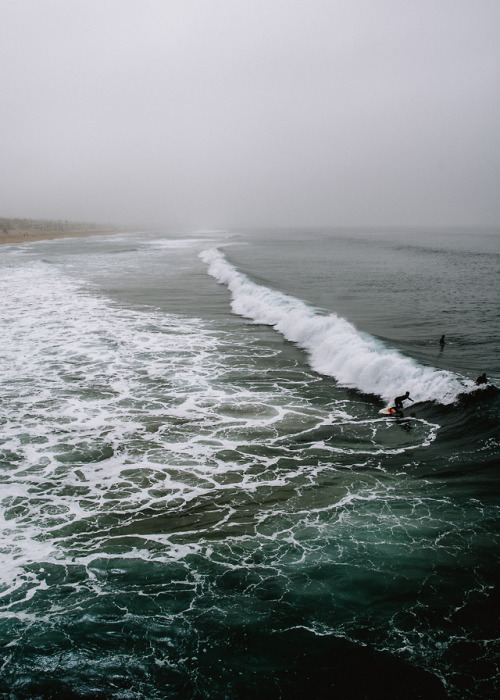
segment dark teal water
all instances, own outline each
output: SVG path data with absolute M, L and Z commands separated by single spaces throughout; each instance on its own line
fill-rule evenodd
M 498 472 L 498 231 L 347 231 L 301 230 L 135 234 L 10 246 L 1 249 L 0 452 L 0 692 L 7 698 L 423 698 L 493 698 L 498 692 L 499 477 Z M 379 415 L 380 409 L 408 388 L 414 401 L 397 420 Z M 473 380 L 484 370 L 491 380 L 478 389 Z M 446 334 L 444 350 L 436 341 Z

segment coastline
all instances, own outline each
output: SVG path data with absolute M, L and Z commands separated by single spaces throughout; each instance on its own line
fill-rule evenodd
M 0 245 L 9 244 L 17 244 L 27 242 L 65 238 L 85 237 L 99 235 L 111 235 L 117 233 L 122 233 L 125 231 L 118 229 L 100 229 L 102 230 L 87 229 L 76 231 L 42 231 L 34 229 L 16 229 L 11 232 L 5 233 L 0 231 Z

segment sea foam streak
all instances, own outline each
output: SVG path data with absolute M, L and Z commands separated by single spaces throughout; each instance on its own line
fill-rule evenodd
M 325 315 L 300 300 L 288 295 L 254 283 L 232 266 L 218 249 L 211 249 L 200 252 L 201 259 L 209 265 L 208 272 L 219 282 L 226 285 L 232 294 L 232 308 L 235 313 L 260 323 L 272 326 L 286 338 L 307 351 L 311 367 L 320 374 L 334 377 L 341 385 L 358 389 L 364 393 L 377 395 L 389 402 L 407 389 L 414 401 L 434 401 L 444 404 L 450 404 L 462 393 L 473 385 L 470 381 L 460 379 L 452 373 L 423 366 L 393 349 L 387 348 L 375 338 L 359 331 L 349 322 L 333 313 Z
M 27 580 L 37 586 L 38 574 L 24 570 L 39 560 L 55 565 L 67 559 L 67 549 L 72 549 L 71 561 L 86 564 L 86 537 L 73 539 L 74 531 L 86 532 L 86 523 L 119 511 L 124 523 L 129 509 L 149 508 L 160 498 L 165 509 L 170 502 L 187 502 L 203 493 L 207 482 L 189 473 L 189 479 L 183 479 L 184 464 L 194 461 L 188 450 L 195 450 L 185 435 L 190 416 L 198 417 L 196 400 L 210 404 L 213 366 L 210 362 L 216 341 L 199 320 L 149 311 L 136 311 L 112 304 L 44 262 L 26 266 L 0 269 L 0 323 L 4 332 L 0 351 L 0 460 L 2 464 L 0 510 L 0 605 L 17 586 L 21 591 Z M 106 556 L 107 536 L 92 541 L 93 555 Z M 164 468 L 167 452 L 170 469 Z M 183 428 L 176 432 L 176 420 Z

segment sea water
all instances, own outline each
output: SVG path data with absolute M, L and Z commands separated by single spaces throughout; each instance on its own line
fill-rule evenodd
M 385 698 L 492 698 L 498 693 L 499 439 L 498 230 L 298 230 L 164 231 L 10 245 L 0 248 L 0 669 L 0 694 L 6 698 Z M 413 400 L 397 418 L 381 416 L 378 411 L 408 389 Z M 485 387 L 474 383 L 483 371 L 490 380 Z

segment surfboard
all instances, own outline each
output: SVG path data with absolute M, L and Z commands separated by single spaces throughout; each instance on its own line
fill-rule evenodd
M 394 407 L 387 407 L 380 410 L 379 413 L 385 415 L 393 415 L 397 412 L 396 411 Z

